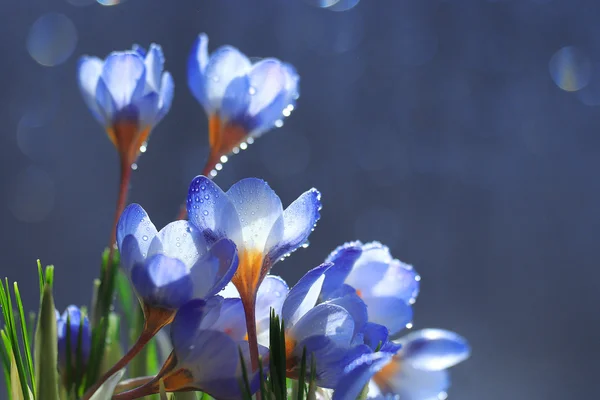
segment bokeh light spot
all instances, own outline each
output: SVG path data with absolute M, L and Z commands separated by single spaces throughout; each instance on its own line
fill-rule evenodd
M 32 166 L 16 175 L 13 188 L 7 192 L 9 195 L 8 204 L 9 208 L 13 214 L 19 221 L 29 223 L 36 222 L 40 222 L 46 219 L 54 207 L 55 203 L 55 186 L 51 177 L 44 171 L 36 167 Z
M 126 0 L 97 0 L 97 1 L 100 5 L 107 6 L 113 6 L 118 5 L 124 2 Z
M 549 63 L 549 69 L 551 77 L 557 86 L 562 89 L 570 92 L 579 90 L 585 87 L 590 82 L 591 76 L 591 62 L 588 56 L 581 50 L 573 46 L 568 46 L 562 48 L 553 55 Z
M 360 1 L 361 0 L 339 0 L 338 2 L 329 7 L 328 6 L 328 10 L 339 12 L 347 11 L 357 6 Z
M 30 28 L 27 40 L 27 49 L 32 58 L 41 65 L 48 66 L 55 66 L 64 63 L 72 54 L 75 49 L 78 39 L 76 27 L 68 17 L 62 14 L 56 13 L 48 13 L 37 19 Z

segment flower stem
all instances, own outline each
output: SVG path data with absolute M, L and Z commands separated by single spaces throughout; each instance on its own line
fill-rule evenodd
M 220 157 L 213 156 L 212 151 L 203 169 L 202 174 L 203 175 L 212 180 L 211 172 L 216 166 Z M 181 207 L 178 215 L 176 220 L 183 220 L 187 218 L 187 211 L 186 202 L 185 200 Z
M 137 377 L 121 381 L 117 386 L 114 393 L 120 393 L 131 390 L 135 388 L 140 387 L 150 382 L 154 379 L 154 376 L 145 376 L 141 377 Z
M 171 322 L 174 316 L 174 312 L 170 310 L 153 308 L 144 305 L 144 310 L 145 320 L 144 327 L 138 339 L 128 352 L 93 385 L 86 391 L 81 400 L 89 400 L 105 381 L 128 364 L 162 328 Z

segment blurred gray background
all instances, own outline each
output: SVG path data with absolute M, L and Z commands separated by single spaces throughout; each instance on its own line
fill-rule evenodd
M 103 57 L 111 51 L 156 42 L 164 47 L 167 69 L 175 76 L 176 92 L 172 111 L 155 130 L 134 176 L 130 200 L 141 203 L 160 227 L 174 218 L 192 177 L 200 172 L 207 154 L 207 118 L 186 87 L 186 59 L 197 33 L 208 32 L 211 49 L 230 43 L 252 57 L 274 56 L 294 64 L 301 75 L 301 96 L 291 118 L 229 161 L 215 180 L 224 188 L 244 176 L 264 177 L 280 195 L 285 205 L 313 185 L 323 192 L 322 218 L 307 249 L 301 249 L 273 270 L 293 283 L 338 245 L 351 239 L 379 240 L 390 246 L 395 256 L 415 266 L 422 276 L 422 291 L 416 304 L 415 327 L 444 327 L 466 336 L 473 346 L 473 358 L 454 369 L 450 399 L 471 400 L 591 399 L 597 395 L 600 317 L 595 243 L 600 222 L 599 137 L 600 71 L 600 2 L 593 0 L 385 0 L 339 1 L 301 0 L 130 0 L 107 7 L 90 0 L 2 0 L 0 19 L 1 52 L 0 217 L 2 231 L 0 275 L 19 281 L 29 309 L 37 307 L 36 259 L 55 264 L 57 307 L 89 303 L 92 279 L 98 274 L 99 256 L 109 237 L 117 192 L 118 164 L 115 150 L 82 101 L 76 82 L 77 58 L 86 53 Z

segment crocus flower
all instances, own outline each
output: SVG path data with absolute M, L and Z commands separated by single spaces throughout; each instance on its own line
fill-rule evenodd
M 104 126 L 109 137 L 117 149 L 124 163 L 131 165 L 138 157 L 140 149 L 149 136 L 150 132 L 169 110 L 173 99 L 174 85 L 171 75 L 167 72 L 163 72 L 164 57 L 160 46 L 152 44 L 147 53 L 142 48 L 135 46 L 133 51 L 113 52 L 104 61 L 96 57 L 85 56 L 80 59 L 78 69 L 79 86 L 86 104 L 97 121 Z
M 143 208 L 137 204 L 131 204 L 125 210 L 120 218 L 117 230 L 117 241 L 121 257 L 121 263 L 130 278 L 135 290 L 145 306 L 175 311 L 189 300 L 196 298 L 207 298 L 217 293 L 229 282 L 237 267 L 236 245 L 230 240 L 225 238 L 208 244 L 200 230 L 186 221 L 174 221 L 158 231 Z
M 260 383 L 258 371 L 251 372 L 248 343 L 244 338 L 246 330 L 243 307 L 240 300 L 236 298 L 224 299 L 218 295 L 206 300 L 192 300 L 179 309 L 171 326 L 171 340 L 174 350 L 157 376 L 153 381 L 125 395 L 138 397 L 159 392 L 159 379 L 163 380 L 166 391 L 200 390 L 216 398 L 227 400 L 243 398 L 239 387 L 243 377 L 240 352 L 246 365 L 252 394 L 257 391 Z M 266 355 L 269 350 L 265 347 L 259 346 L 260 354 Z
M 227 192 L 223 192 L 216 184 L 204 176 L 198 176 L 191 183 L 187 200 L 187 210 L 190 222 L 202 232 L 209 244 L 224 237 L 232 240 L 237 246 L 239 261 L 239 266 L 232 280 L 238 290 L 245 309 L 250 345 L 256 345 L 255 310 L 256 294 L 259 286 L 273 265 L 280 259 L 305 243 L 320 216 L 319 211 L 321 207 L 320 194 L 316 189 L 311 189 L 303 194 L 284 210 L 280 199 L 265 181 L 254 178 L 244 179 L 234 184 Z M 253 349 L 253 366 L 257 367 L 257 354 Z
M 470 355 L 470 347 L 465 339 L 453 332 L 437 329 L 427 329 L 413 332 L 400 340 L 401 349 L 396 353 L 383 350 L 378 352 L 367 350 L 350 363 L 345 369 L 344 377 L 339 381 L 333 396 L 333 400 L 355 400 L 367 384 L 368 386 L 368 398 L 397 398 L 401 400 L 432 400 L 442 398 L 450 385 L 447 369 L 465 360 Z
M 363 244 L 359 242 L 351 242 L 339 247 L 330 254 L 326 261 L 335 264 L 328 272 L 322 295 L 323 299 L 338 297 L 340 292 L 348 291 L 348 285 L 368 306 L 368 321 L 388 327 L 390 335 L 396 335 L 412 321 L 412 305 L 415 301 L 419 291 L 420 277 L 412 266 L 393 258 L 388 248 L 377 242 Z
M 247 57 L 234 47 L 222 46 L 208 56 L 208 38 L 206 34 L 200 34 L 195 42 L 188 61 L 188 84 L 193 94 L 204 108 L 209 119 L 209 135 L 210 153 L 207 165 L 214 166 L 221 157 L 230 153 L 242 143 L 259 136 L 273 127 L 281 125 L 283 118 L 290 115 L 298 95 L 298 84 L 299 78 L 294 68 L 290 65 L 273 58 L 267 58 L 253 64 Z
M 89 359 L 91 344 L 91 330 L 88 318 L 77 306 L 69 305 L 62 315 L 57 314 L 58 359 L 59 368 L 64 377 L 67 372 L 67 362 L 69 361 L 72 368 L 85 368 Z M 67 359 L 70 354 L 70 360 Z M 77 359 L 80 354 L 80 360 Z

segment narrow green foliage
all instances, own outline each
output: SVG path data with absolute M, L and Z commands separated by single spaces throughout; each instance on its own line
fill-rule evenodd
M 311 357 L 311 361 L 310 378 L 308 387 L 307 400 L 316 400 L 316 393 L 317 389 L 316 380 L 316 359 L 312 353 Z
M 266 378 L 264 374 L 263 361 L 262 357 L 259 356 L 259 374 L 260 390 L 259 388 L 263 400 L 268 400 L 271 398 L 271 394 L 268 390 L 266 382 Z
M 241 348 L 239 348 L 239 357 L 241 365 L 242 371 L 242 382 L 240 382 L 241 390 L 242 394 L 242 398 L 246 400 L 252 400 L 252 393 L 249 380 L 248 373 L 245 360 Z
M 123 312 L 126 321 L 134 321 L 134 313 L 138 304 L 133 293 L 132 287 L 127 277 L 123 271 L 118 270 L 116 278 L 116 290 L 120 306 L 120 308 Z
M 45 278 L 44 279 L 44 274 L 41 262 L 38 258 L 37 262 L 38 272 L 39 282 L 40 298 L 42 298 L 43 294 Z
M 92 333 L 90 357 L 84 382 L 85 390 L 94 384 L 100 373 L 100 366 L 103 355 L 105 345 L 106 335 L 108 323 L 108 319 L 103 318 L 93 330 L 92 328 Z
M 305 388 L 306 367 L 307 363 L 306 356 L 306 347 L 304 347 L 303 350 L 302 354 L 300 370 L 298 382 L 298 388 L 297 399 L 300 400 L 304 400 Z
M 3 338 L 3 342 L 6 348 L 7 352 L 11 357 L 11 381 L 15 382 L 17 377 L 13 374 L 17 374 L 19 383 L 22 390 L 23 399 L 29 399 L 28 379 L 30 376 L 24 360 L 21 353 L 17 323 L 14 312 L 8 279 L 0 283 L 0 304 L 5 325 Z M 16 301 L 20 304 L 20 296 Z M 13 383 L 12 387 L 14 392 L 15 386 Z M 14 366 L 12 364 L 14 360 Z
M 57 400 L 59 399 L 57 382 L 59 382 L 57 366 L 57 327 L 54 302 L 52 293 L 53 283 L 53 267 L 48 265 L 44 274 L 45 282 L 41 301 L 35 340 L 35 379 L 37 392 L 42 400 Z
M 7 385 L 8 396 L 12 398 L 11 379 L 11 372 L 12 364 L 11 366 L 12 354 L 12 348 L 8 337 L 4 329 L 0 329 L 0 338 L 2 341 L 2 354 L 3 368 L 5 377 L 5 381 Z
M 287 400 L 286 370 L 285 330 L 283 321 L 280 322 L 280 318 L 272 311 L 270 319 L 270 377 L 269 381 L 270 385 L 270 390 L 276 400 Z
M 175 400 L 196 400 L 197 398 L 197 392 L 193 392 L 189 391 L 191 392 L 176 392 L 172 394 L 172 398 Z
M 381 342 L 383 341 L 379 341 L 377 346 L 375 350 L 375 352 L 379 352 L 383 343 Z

